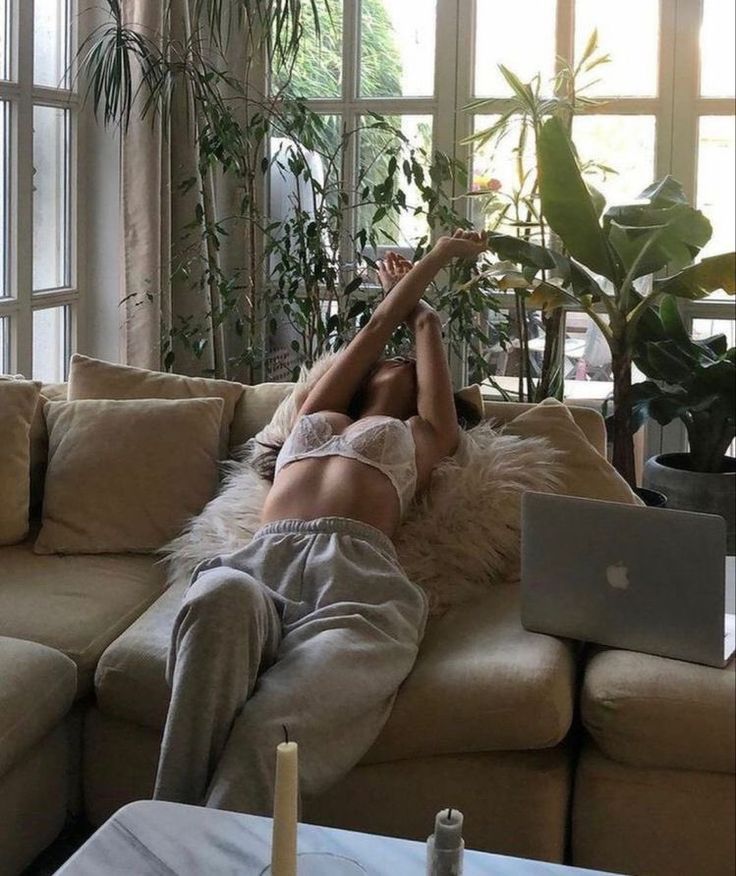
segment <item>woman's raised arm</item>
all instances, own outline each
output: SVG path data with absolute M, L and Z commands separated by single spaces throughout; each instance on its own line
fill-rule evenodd
M 427 304 L 421 300 L 407 321 L 415 337 L 416 370 L 417 376 L 417 421 L 413 424 L 415 431 L 419 428 L 424 445 L 432 449 L 432 457 L 438 460 L 454 453 L 457 447 L 459 432 L 450 370 L 443 338 L 440 316 Z
M 477 258 L 486 247 L 485 236 L 478 233 L 458 230 L 453 237 L 442 237 L 431 251 L 415 264 L 401 279 L 375 310 L 368 322 L 338 356 L 330 369 L 317 383 L 307 397 L 300 410 L 300 415 L 326 410 L 346 413 L 352 399 L 371 368 L 383 353 L 396 328 L 411 314 L 427 288 L 439 271 L 455 258 Z

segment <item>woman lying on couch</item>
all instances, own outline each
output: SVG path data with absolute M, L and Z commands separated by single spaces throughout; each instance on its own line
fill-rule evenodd
M 388 718 L 398 688 L 413 666 L 427 620 L 426 595 L 403 574 L 391 540 L 416 492 L 427 486 L 434 466 L 455 451 L 458 441 L 458 420 L 438 314 L 420 299 L 434 276 L 454 258 L 477 258 L 486 246 L 482 234 L 460 231 L 443 239 L 414 266 L 392 254 L 381 269 L 384 288 L 396 282 L 369 320 L 309 393 L 290 436 L 277 456 L 273 485 L 263 510 L 262 527 L 244 549 L 199 565 L 174 625 L 167 669 L 172 695 L 162 743 L 154 797 L 264 815 L 272 812 L 276 744 L 283 740 L 283 726 L 300 746 L 300 783 L 305 794 L 318 794 L 347 773 L 368 750 Z M 416 360 L 382 357 L 396 328 L 405 321 L 415 336 Z

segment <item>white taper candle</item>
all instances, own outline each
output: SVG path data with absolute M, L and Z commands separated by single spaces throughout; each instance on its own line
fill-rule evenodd
M 296 742 L 286 742 L 278 745 L 277 751 L 273 822 L 271 871 L 273 876 L 296 876 L 297 864 L 298 780 L 298 747 Z

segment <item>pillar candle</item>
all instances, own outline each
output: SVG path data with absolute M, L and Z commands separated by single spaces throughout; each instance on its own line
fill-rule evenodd
M 458 809 L 446 809 L 439 812 L 436 817 L 434 833 L 428 838 L 427 847 L 427 876 L 462 876 L 463 868 L 464 842 L 462 835 L 463 815 Z
M 294 741 L 278 744 L 277 752 L 272 841 L 272 857 L 271 866 L 272 876 L 296 876 L 298 801 L 298 746 Z

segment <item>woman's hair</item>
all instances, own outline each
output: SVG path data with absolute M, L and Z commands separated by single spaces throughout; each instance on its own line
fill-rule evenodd
M 458 393 L 454 393 L 454 403 L 458 424 L 462 430 L 469 430 L 480 424 L 482 420 L 481 414 L 475 406 L 464 398 Z
M 262 478 L 271 482 L 274 480 L 276 463 L 282 445 L 268 443 L 260 441 L 254 436 L 244 444 L 241 459 Z
M 282 444 L 259 441 L 255 436 L 245 443 L 242 458 L 260 477 L 272 482 L 275 476 L 276 461 L 282 446 Z M 481 422 L 482 418 L 477 408 L 457 393 L 454 393 L 454 401 L 458 425 L 464 430 L 470 430 Z M 358 419 L 360 411 L 360 402 L 359 397 L 362 390 L 358 390 L 348 409 L 348 414 L 353 419 Z

